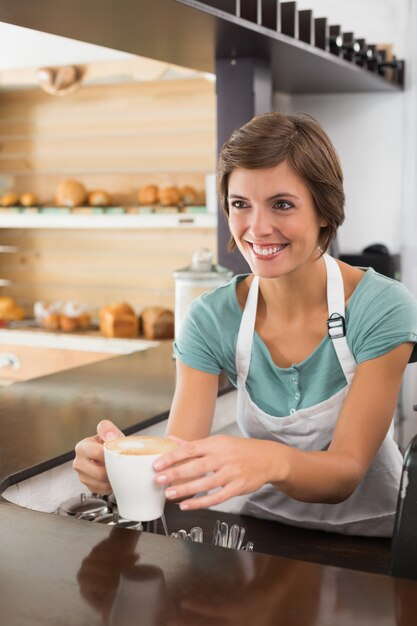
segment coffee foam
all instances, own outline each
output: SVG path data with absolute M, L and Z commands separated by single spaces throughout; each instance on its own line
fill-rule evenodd
M 142 456 L 145 455 L 156 455 L 163 454 L 172 450 L 176 447 L 176 444 L 171 440 L 164 438 L 144 436 L 129 436 L 115 439 L 110 441 L 105 444 L 106 450 L 122 455 Z

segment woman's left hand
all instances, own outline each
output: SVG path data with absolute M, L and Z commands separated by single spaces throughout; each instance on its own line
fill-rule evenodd
M 170 436 L 178 445 L 177 449 L 160 457 L 156 462 L 154 467 L 157 472 L 156 481 L 159 485 L 167 485 L 166 494 L 167 499 L 181 499 L 180 509 L 189 510 L 216 505 L 232 497 L 253 492 L 273 479 L 271 472 L 271 446 L 277 446 L 273 442 L 222 435 L 216 435 L 204 439 L 189 441 Z M 216 491 L 193 498 L 195 494 L 212 491 Z

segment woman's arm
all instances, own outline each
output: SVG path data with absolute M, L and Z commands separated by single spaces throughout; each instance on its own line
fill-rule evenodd
M 384 439 L 390 426 L 395 409 L 403 374 L 414 345 L 406 342 L 383 356 L 366 361 L 358 366 L 349 391 L 340 414 L 330 446 L 326 452 L 306 452 L 293 450 L 287 464 L 287 475 L 277 483 L 279 488 L 292 497 L 303 501 L 335 503 L 345 500 L 360 483 Z
M 410 343 L 402 345 L 382 356 L 365 362 L 358 366 L 351 387 L 342 409 L 332 441 L 327 451 L 302 451 L 273 441 L 217 436 L 189 442 L 179 441 L 179 449 L 164 456 L 157 465 L 159 483 L 168 485 L 179 480 L 182 484 L 167 488 L 167 498 L 187 498 L 203 491 L 216 490 L 212 493 L 184 501 L 180 507 L 191 509 L 215 505 L 233 496 L 250 492 L 267 483 L 272 483 L 292 498 L 308 502 L 336 503 L 345 500 L 360 483 L 387 433 L 393 416 L 404 370 L 408 362 L 413 347 Z
M 208 436 L 210 432 L 214 415 L 217 397 L 219 377 L 214 374 L 205 373 L 187 366 L 177 359 L 176 364 L 176 386 L 167 426 L 166 435 L 172 435 L 187 440 L 201 439 Z

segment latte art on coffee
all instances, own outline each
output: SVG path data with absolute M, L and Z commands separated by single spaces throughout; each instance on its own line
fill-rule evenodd
M 173 441 L 164 438 L 145 436 L 129 436 L 115 439 L 110 441 L 105 444 L 106 449 L 110 452 L 120 455 L 132 455 L 136 456 L 151 455 L 157 455 L 164 454 L 174 449 L 176 445 Z

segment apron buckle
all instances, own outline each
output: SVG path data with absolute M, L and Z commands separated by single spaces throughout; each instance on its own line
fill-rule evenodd
M 345 318 L 341 315 L 337 313 L 333 313 L 328 319 L 327 322 L 328 334 L 331 339 L 341 338 L 345 336 L 346 332 Z

